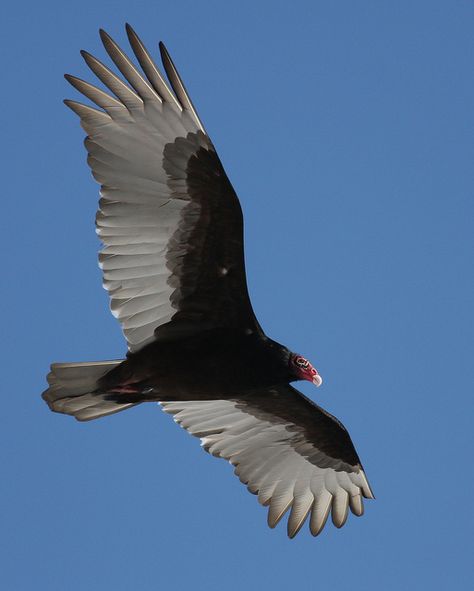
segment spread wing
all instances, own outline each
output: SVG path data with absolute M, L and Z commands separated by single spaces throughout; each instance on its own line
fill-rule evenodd
M 348 433 L 340 422 L 289 385 L 285 385 L 228 400 L 161 402 L 164 411 L 174 416 L 174 420 L 194 436 L 201 438 L 204 449 L 215 456 L 227 459 L 235 468 L 235 473 L 251 492 L 258 495 L 259 503 L 269 507 L 268 520 L 269 527 L 275 527 L 287 510 L 291 508 L 288 523 L 288 536 L 294 537 L 310 514 L 310 532 L 316 536 L 322 529 L 330 512 L 335 526 L 342 527 L 347 519 L 348 507 L 357 517 L 363 514 L 362 497 L 374 498 L 361 464 Z
M 99 257 L 104 279 L 104 286 L 110 294 L 112 312 L 119 320 L 131 351 L 136 351 L 155 338 L 173 339 L 216 327 L 237 327 L 241 329 L 261 330 L 253 313 L 247 290 L 243 249 L 243 219 L 239 202 L 213 146 L 200 121 L 177 72 L 164 46 L 160 44 L 162 61 L 174 94 L 165 81 L 143 44 L 128 24 L 127 33 L 134 53 L 143 70 L 144 76 L 108 35 L 101 30 L 101 38 L 109 55 L 124 77 L 125 81 L 87 52 L 81 52 L 88 66 L 116 98 L 83 80 L 66 74 L 67 80 L 101 109 L 66 100 L 66 104 L 79 115 L 87 136 L 88 163 L 96 180 L 101 184 L 97 231 L 104 245 Z

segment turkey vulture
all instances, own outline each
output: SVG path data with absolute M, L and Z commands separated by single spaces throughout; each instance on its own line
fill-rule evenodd
M 345 426 L 290 385 L 292 381 L 307 380 L 319 387 L 322 378 L 308 360 L 267 337 L 255 317 L 247 290 L 243 246 L 243 219 L 239 201 L 165 46 L 160 42 L 161 57 L 169 85 L 132 27 L 126 26 L 128 39 L 143 72 L 139 71 L 108 34 L 100 31 L 104 47 L 125 81 L 89 53 L 81 52 L 88 66 L 112 94 L 76 77 L 66 74 L 66 79 L 99 109 L 69 99 L 64 103 L 77 114 L 87 135 L 85 142 L 91 172 L 101 186 L 99 208 L 96 220 L 97 232 L 104 245 L 98 259 L 111 300 L 111 310 L 121 324 L 128 346 L 127 359 L 101 362 L 53 363 L 48 378 L 49 387 L 42 396 L 52 410 L 86 421 L 112 414 L 146 401 L 155 401 L 185 429 L 200 439 L 205 450 L 215 456 L 227 459 L 235 468 L 236 474 L 268 509 L 268 525 L 274 527 L 289 508 L 288 535 L 294 537 L 308 516 L 312 535 L 320 533 L 330 512 L 336 528 L 346 522 L 349 507 L 358 516 L 363 514 L 362 497 L 374 498 L 357 454 Z

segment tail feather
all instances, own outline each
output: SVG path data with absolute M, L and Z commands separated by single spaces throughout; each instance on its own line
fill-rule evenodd
M 106 392 L 97 391 L 97 381 L 123 361 L 115 360 L 113 361 L 69 363 L 55 363 L 51 365 L 51 371 L 47 377 L 49 388 L 41 395 L 52 411 L 71 415 L 80 421 L 86 421 L 94 419 L 121 411 L 134 405 L 134 403 L 127 403 L 121 404 L 113 400 L 109 400 Z

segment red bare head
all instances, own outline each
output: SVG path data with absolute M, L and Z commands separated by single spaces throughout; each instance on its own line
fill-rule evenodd
M 318 372 L 308 360 L 300 355 L 296 354 L 292 354 L 290 358 L 290 365 L 297 379 L 310 381 L 314 384 L 319 387 L 322 383 L 322 379 Z

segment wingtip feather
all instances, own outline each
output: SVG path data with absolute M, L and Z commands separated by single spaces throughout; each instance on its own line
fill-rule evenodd
M 162 59 L 163 65 L 171 85 L 182 107 L 190 112 L 203 133 L 206 133 L 188 93 L 175 65 L 164 43 L 160 40 L 159 44 L 160 54 Z
M 113 41 L 110 35 L 102 28 L 100 28 L 99 31 L 99 35 L 102 42 L 105 48 L 107 49 L 107 45 L 113 43 Z
M 155 62 L 152 58 L 145 46 L 130 24 L 126 23 L 125 28 L 130 45 L 148 80 L 153 88 L 161 99 L 169 103 L 181 113 L 182 107 L 180 103 L 168 86 Z

